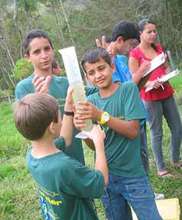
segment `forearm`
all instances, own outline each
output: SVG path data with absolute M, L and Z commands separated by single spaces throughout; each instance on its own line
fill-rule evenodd
M 70 88 L 68 88 L 65 104 L 64 108 L 64 112 L 62 125 L 61 134 L 60 134 L 63 138 L 64 136 L 66 146 L 70 145 L 72 141 L 73 131 L 73 119 L 74 115 L 73 108 L 72 91 L 72 89 Z
M 126 137 L 130 139 L 133 139 L 137 137 L 139 130 L 139 124 L 138 120 L 132 120 L 130 121 L 118 119 L 119 118 L 113 117 L 111 115 L 111 117 L 107 124 L 109 127 L 119 134 Z
M 144 73 L 142 72 L 138 69 L 135 73 L 132 74 L 132 78 L 133 82 L 134 82 L 138 85 L 141 81 L 143 77 Z
M 121 135 L 122 135 L 130 139 L 131 139 L 135 138 L 138 134 L 139 125 L 138 120 L 133 120 L 129 121 L 125 120 L 122 120 L 118 118 L 110 116 L 109 121 L 107 121 L 107 125 L 112 129 Z M 103 110 L 98 109 L 93 105 L 89 103 L 83 103 L 78 110 L 79 111 L 78 116 L 82 121 L 89 119 L 102 123 L 101 119 L 102 119 Z
M 60 136 L 64 138 L 66 146 L 70 145 L 72 141 L 73 131 L 73 116 L 69 115 L 65 115 L 64 113 L 62 124 L 61 133 L 60 131 Z
M 140 64 L 139 64 L 138 60 L 134 59 L 136 58 L 130 57 L 129 60 L 129 68 L 132 74 L 132 79 L 136 84 L 140 86 L 140 87 L 144 85 L 148 79 L 148 76 L 144 77 L 144 75 L 146 72 L 150 67 L 150 62 L 146 61 L 144 63 Z

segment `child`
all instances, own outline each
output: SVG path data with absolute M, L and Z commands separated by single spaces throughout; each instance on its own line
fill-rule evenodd
M 132 80 L 132 75 L 129 70 L 128 63 L 128 61 L 129 51 L 135 47 L 136 47 L 139 42 L 139 32 L 136 24 L 132 22 L 122 20 L 115 25 L 114 26 L 112 32 L 112 36 L 110 39 L 102 37 L 102 41 L 101 42 L 97 40 L 96 42 L 98 46 L 102 47 L 106 45 L 109 46 L 106 48 L 112 58 L 112 60 L 115 66 L 115 69 L 112 75 L 112 78 L 113 82 L 119 81 L 122 83 Z M 146 121 L 144 119 L 141 123 L 140 134 L 141 132 L 141 151 L 142 161 L 146 172 L 150 171 L 149 170 L 148 150 L 147 147 L 146 125 Z M 140 83 L 138 82 L 134 82 L 138 84 Z M 106 43 L 107 40 L 107 45 Z
M 31 141 L 32 145 L 32 149 L 27 154 L 27 159 L 28 167 L 32 176 L 38 185 L 41 209 L 43 218 L 46 220 L 57 219 L 73 220 L 77 219 L 82 220 L 94 220 L 98 219 L 94 209 L 92 199 L 100 197 L 103 194 L 104 186 L 108 181 L 108 173 L 104 149 L 104 140 L 105 136 L 103 131 L 99 127 L 95 127 L 88 134 L 95 144 L 96 154 L 95 170 L 92 170 L 84 166 L 79 162 L 72 159 L 54 145 L 53 140 L 60 135 L 62 144 L 69 145 L 72 138 L 72 126 L 73 116 L 70 103 L 70 95 L 68 95 L 64 109 L 66 110 L 64 112 L 63 123 L 59 111 L 58 103 L 51 95 L 35 93 L 27 95 L 19 101 L 17 101 L 14 111 L 15 124 L 19 132 L 25 137 Z
M 39 93 L 47 93 L 51 95 L 57 99 L 59 103 L 61 112 L 63 111 L 64 102 L 67 93 L 68 85 L 68 81 L 65 77 L 57 76 L 53 75 L 52 65 L 54 58 L 54 54 L 53 45 L 50 38 L 44 31 L 40 30 L 31 30 L 27 35 L 24 40 L 23 45 L 23 52 L 26 59 L 31 62 L 34 68 L 34 72 L 28 77 L 22 80 L 16 85 L 15 92 L 15 97 L 19 100 L 27 94 L 36 92 Z M 82 146 L 81 141 L 78 139 L 74 138 L 74 134 L 72 142 L 70 146 L 66 148 L 66 152 L 70 156 L 76 159 L 84 164 L 84 158 Z M 59 145 L 59 141 L 56 141 L 56 145 Z
M 138 29 L 135 23 L 127 21 L 121 21 L 115 25 L 114 26 L 112 32 L 112 36 L 111 38 L 107 38 L 103 36 L 101 41 L 100 42 L 97 38 L 96 43 L 97 47 L 102 47 L 106 49 L 112 57 L 112 60 L 115 66 L 115 69 L 112 76 L 113 80 L 114 81 L 118 81 L 123 82 L 130 81 L 132 78 L 130 71 L 129 72 L 128 61 L 129 51 L 136 46 L 139 42 L 139 34 Z
M 121 85 L 120 83 L 113 83 L 112 78 L 113 66 L 109 55 L 105 49 L 101 48 L 98 48 L 85 54 L 82 60 L 82 64 L 87 78 L 93 85 L 98 87 L 99 92 L 92 95 L 88 98 L 90 102 L 82 102 L 77 106 L 75 118 L 80 123 L 79 125 L 83 127 L 85 119 L 93 119 L 102 125 L 106 133 L 105 147 L 109 170 L 109 182 L 102 200 L 106 209 L 106 213 L 108 220 L 113 219 L 117 220 L 124 219 L 122 215 L 122 205 L 124 198 L 128 201 L 134 210 L 138 218 L 138 219 L 149 220 L 161 220 L 155 203 L 153 191 L 152 190 L 148 178 L 145 173 L 142 163 L 140 153 L 140 139 L 139 130 L 140 128 L 139 121 L 145 117 L 145 113 L 139 97 L 139 92 L 137 86 L 132 82 L 127 82 Z

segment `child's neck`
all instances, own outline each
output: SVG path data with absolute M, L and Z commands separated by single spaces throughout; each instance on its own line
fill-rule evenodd
M 106 88 L 99 89 L 99 93 L 102 98 L 111 97 L 109 96 L 113 95 L 119 86 L 119 83 L 112 83 Z
M 54 145 L 53 139 L 41 139 L 37 141 L 32 141 L 32 155 L 37 158 L 45 157 L 46 156 L 57 153 L 58 152 L 60 152 L 60 150 L 56 148 L 55 143 Z

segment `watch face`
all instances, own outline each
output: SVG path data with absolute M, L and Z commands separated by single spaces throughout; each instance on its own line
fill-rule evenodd
M 109 113 L 105 112 L 103 112 L 101 116 L 101 120 L 100 118 L 99 124 L 103 125 L 107 123 L 109 121 L 110 117 Z
M 103 115 L 103 120 L 104 122 L 108 122 L 110 118 L 110 115 L 106 112 L 104 112 Z

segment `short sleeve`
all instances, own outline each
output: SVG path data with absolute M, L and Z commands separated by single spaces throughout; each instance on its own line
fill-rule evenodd
M 121 55 L 116 55 L 118 56 L 115 56 L 114 62 L 115 66 L 115 70 L 112 75 L 112 78 L 113 82 L 119 81 L 123 82 L 130 81 L 131 79 L 131 74 L 128 67 L 128 60 L 125 56 Z
M 27 78 L 22 80 L 19 82 L 18 83 L 16 86 L 15 91 L 15 96 L 16 100 L 19 100 L 28 94 L 33 93 L 34 93 L 34 87 L 32 83 L 32 74 L 31 76 Z
M 141 58 L 141 54 L 139 52 L 138 48 L 134 48 L 134 49 L 130 51 L 129 56 L 135 58 L 136 60 L 140 60 Z
M 63 178 L 64 177 L 62 182 L 64 191 L 70 195 L 76 196 L 82 198 L 99 198 L 103 194 L 104 188 L 104 178 L 101 172 L 93 169 L 90 169 L 83 165 L 77 161 L 70 158 L 69 161 L 69 165 L 68 162 L 64 168 Z
M 156 43 L 156 49 L 158 53 L 160 53 L 164 52 L 164 50 L 162 46 L 158 43 L 157 45 Z
M 140 98 L 139 91 L 137 85 L 133 83 L 128 83 L 122 86 L 125 86 L 124 91 L 124 97 L 123 97 L 125 105 L 125 119 L 128 120 L 133 120 L 138 119 L 136 120 L 145 119 L 146 117 L 146 111 L 142 102 Z
M 65 141 L 63 137 L 59 137 L 61 138 L 58 138 L 54 140 L 54 144 L 55 144 L 57 148 L 63 151 L 65 151 L 65 146 L 66 148 L 65 143 Z
M 16 100 L 19 100 L 28 94 L 32 92 L 30 91 L 28 91 L 26 87 L 20 82 L 19 85 L 18 83 L 15 89 L 15 96 Z

